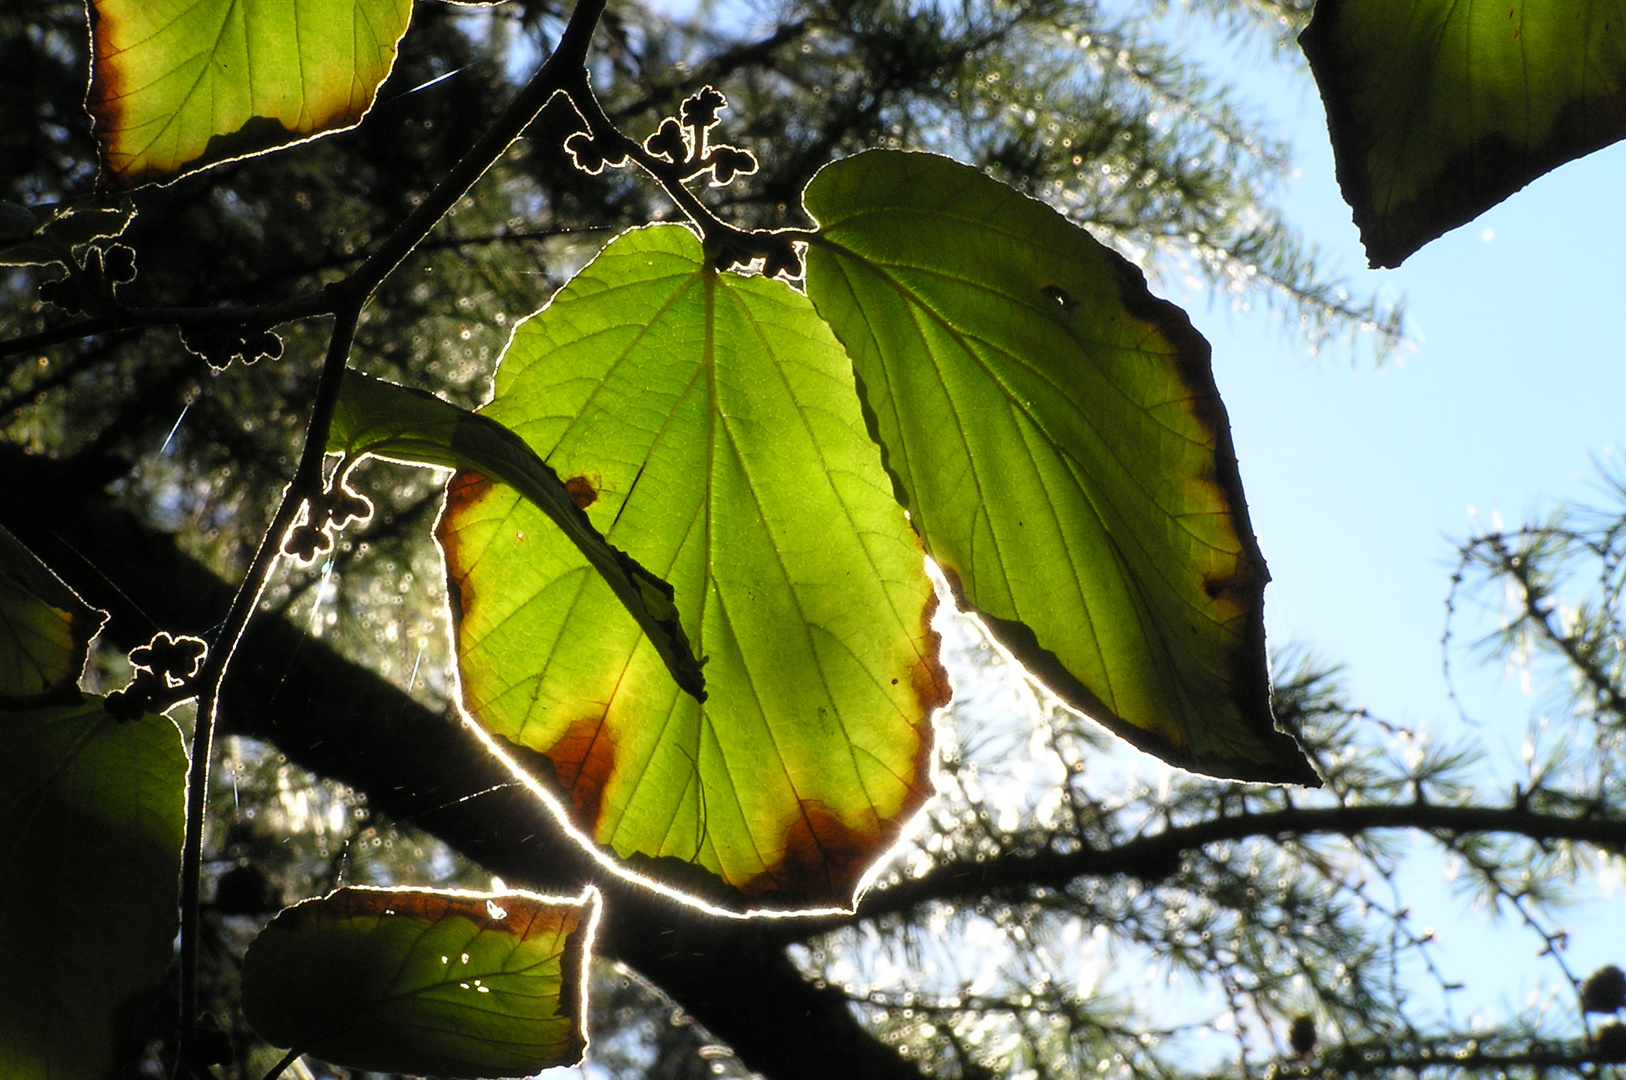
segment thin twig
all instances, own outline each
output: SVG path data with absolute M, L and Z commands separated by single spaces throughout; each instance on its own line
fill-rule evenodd
M 691 192 L 684 183 L 684 174 L 694 163 L 668 161 L 646 150 L 643 144 L 622 132 L 610 119 L 593 92 L 583 70 L 568 94 L 607 163 L 630 160 L 655 180 L 675 205 L 688 217 L 702 236 L 709 258 L 725 269 L 754 255 L 767 258 L 767 272 L 773 274 L 775 263 L 799 266 L 799 259 L 790 253 L 793 240 L 807 240 L 814 234 L 808 230 L 794 228 L 747 231 L 722 221 Z
M 203 688 L 194 730 L 188 779 L 187 817 L 181 869 L 180 986 L 181 1023 L 178 1061 L 184 1060 L 198 1013 L 198 923 L 200 904 L 202 842 L 210 755 L 222 689 L 230 660 L 256 607 L 279 556 L 284 538 L 309 497 L 319 493 L 327 433 L 359 315 L 359 305 L 340 313 L 335 322 L 299 467 L 262 539 L 195 685 Z
M 278 1080 L 282 1073 L 296 1061 L 302 1055 L 302 1051 L 296 1048 L 289 1051 L 272 1069 L 268 1071 L 263 1080 Z
M 347 277 L 319 291 L 264 305 L 193 308 L 129 308 L 0 342 L 0 357 L 118 329 L 142 326 L 232 324 L 271 325 L 324 314 L 337 314 L 341 307 L 371 295 L 510 146 L 554 95 L 583 81 L 589 41 L 608 0 L 580 0 L 555 51 L 474 146 L 468 150 L 453 169 L 361 265 Z
M 279 557 L 284 539 L 308 501 L 322 490 L 326 441 L 361 310 L 374 290 L 404 260 L 566 83 L 583 81 L 588 47 L 607 0 L 580 0 L 555 51 L 486 132 L 430 194 L 353 273 L 323 290 L 335 319 L 298 466 L 264 535 L 195 685 L 202 690 L 193 737 L 181 879 L 180 981 L 180 1025 L 176 1067 L 186 1060 L 198 1014 L 198 941 L 202 843 L 212 736 L 230 660 L 257 606 Z
M 511 145 L 554 95 L 585 81 L 586 57 L 591 38 L 608 0 L 579 0 L 554 52 L 498 118 L 437 187 L 368 258 L 337 287 L 352 295 L 367 296 L 412 252 L 438 222 Z
M 0 356 L 20 354 L 68 341 L 90 337 L 116 330 L 174 325 L 197 326 L 216 326 L 244 324 L 268 327 L 305 318 L 334 313 L 339 305 L 339 297 L 326 289 L 283 300 L 257 305 L 122 308 L 111 313 L 81 320 L 0 342 Z
M 859 906 L 858 917 L 872 919 L 908 911 L 920 904 L 966 895 L 983 896 L 1006 889 L 1062 888 L 1080 877 L 1105 877 L 1134 872 L 1137 868 L 1228 840 L 1320 834 L 1352 836 L 1380 829 L 1408 829 L 1452 835 L 1496 833 L 1587 842 L 1609 851 L 1626 851 L 1626 818 L 1570 817 L 1511 807 L 1463 806 L 1405 802 L 1223 814 L 1217 817 L 1140 836 L 1109 849 L 1087 849 L 1065 853 L 1048 851 L 1005 858 L 997 863 L 965 861 L 943 864 L 923 876 L 869 893 Z M 814 919 L 794 923 L 798 939 L 840 924 L 843 920 Z

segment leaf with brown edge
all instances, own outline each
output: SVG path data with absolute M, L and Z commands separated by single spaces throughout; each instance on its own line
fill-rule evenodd
M 608 542 L 583 511 L 596 500 L 596 487 L 587 476 L 577 475 L 564 482 L 524 441 L 490 417 L 465 411 L 427 392 L 346 371 L 329 434 L 327 451 L 344 455 L 348 464 L 367 456 L 410 465 L 467 469 L 509 485 L 542 511 L 599 573 L 625 608 L 645 631 L 679 686 L 701 702 L 707 697 L 701 664 L 683 630 L 670 585 Z
M 458 1078 L 528 1076 L 550 1067 L 577 1064 L 585 1049 L 585 970 L 599 901 L 592 889 L 575 899 L 522 894 L 350 888 L 298 904 L 278 914 L 251 944 L 244 961 L 242 1001 L 245 1016 L 265 1040 L 348 1068 Z
M 778 280 L 716 273 L 693 234 L 679 226 L 634 230 L 613 242 L 538 314 L 519 326 L 497 372 L 494 401 L 482 411 L 520 436 L 562 476 L 580 479 L 586 514 L 610 541 L 671 582 L 686 635 L 706 661 L 706 703 L 676 693 L 657 656 L 581 556 L 511 489 L 465 472 L 452 480 L 439 535 L 447 560 L 463 704 L 485 732 L 545 756 L 542 780 L 572 823 L 605 853 L 668 885 L 731 907 L 843 907 L 931 792 L 932 714 L 949 695 L 930 621 L 936 604 L 920 551 L 864 427 L 847 360 L 805 297 Z
M 106 614 L 86 604 L 4 528 L 0 528 L 0 708 L 18 708 L 51 704 L 76 704 L 81 698 L 77 685 L 87 657 L 89 644 L 104 623 Z
M 411 12 L 411 0 L 90 0 L 92 59 L 90 88 L 86 102 L 100 150 L 103 186 L 129 188 L 353 126 L 371 108 L 377 89 L 391 69 Z
M 1134 744 L 1177 765 L 1226 778 L 1320 784 L 1294 739 L 1274 727 L 1264 641 L 1263 594 L 1268 575 L 1249 524 L 1225 411 L 1213 381 L 1207 345 L 1179 309 L 1152 296 L 1138 270 L 1050 208 L 964 165 L 934 155 L 873 151 L 830 165 L 807 187 L 804 203 L 821 228 L 808 249 L 807 291 L 852 358 L 867 417 L 912 522 L 964 606 L 978 614 L 995 637 L 1056 694 Z
M 1325 103 L 1339 181 L 1373 267 L 1396 267 L 1425 243 L 1468 221 L 1557 166 L 1626 137 L 1626 0 L 1577 4 L 1563 0 L 1510 0 L 1506 4 L 1462 3 L 1451 0 L 1321 0 L 1300 40 Z

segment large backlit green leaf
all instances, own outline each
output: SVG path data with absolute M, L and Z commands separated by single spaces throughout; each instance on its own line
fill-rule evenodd
M 326 448 L 354 460 L 366 454 L 406 464 L 468 469 L 512 487 L 545 513 L 578 548 L 652 640 L 680 687 L 704 701 L 704 680 L 700 665 L 683 633 L 670 585 L 607 542 L 577 503 L 588 500 L 589 492 L 579 482 L 574 493 L 524 441 L 491 418 L 462 410 L 426 392 L 392 384 L 351 371 L 346 373 Z
M 372 104 L 377 89 L 390 70 L 411 12 L 412 0 L 90 0 L 93 52 L 90 90 L 86 104 L 93 116 L 106 184 L 128 187 L 355 125 Z
M 177 903 L 186 764 L 179 733 L 168 718 L 152 716 L 121 724 L 105 713 L 100 698 L 72 707 L 0 712 L 0 988 L 0 1077 L 100 1080 L 113 1073 L 115 1043 L 121 1031 L 135 1033 L 139 1053 L 157 992 L 171 960 L 178 923 Z
M 654 650 L 581 554 L 514 492 L 466 474 L 453 480 L 440 536 L 447 555 L 465 707 L 491 733 L 545 755 L 573 822 L 597 844 L 669 881 L 716 881 L 774 906 L 849 903 L 861 877 L 928 794 L 932 712 L 947 696 L 929 620 L 935 603 L 921 555 L 865 431 L 847 359 L 805 298 L 777 280 L 721 275 L 704 266 L 700 243 L 685 228 L 666 226 L 634 231 L 615 241 L 539 314 L 518 327 L 496 376 L 496 397 L 486 412 L 520 435 L 585 497 L 588 515 L 607 537 L 674 585 L 684 628 L 706 663 L 707 703 L 679 693 Z
M 105 619 L 105 614 L 85 603 L 6 530 L 0 527 L 0 709 L 57 703 L 78 703 L 80 696 L 77 686 L 90 643 Z
M 1395 266 L 1427 242 L 1474 217 L 1549 170 L 1626 136 L 1626 0 L 1575 3 L 1570 0 L 1508 0 L 1504 4 L 1427 0 L 1320 0 L 1301 41 L 1324 98 L 1340 181 L 1373 266 Z
M 851 354 L 873 429 L 916 529 L 966 605 L 981 615 L 995 636 L 1055 692 L 1136 744 L 1182 766 L 1225 777 L 1318 783 L 1294 740 L 1275 730 L 1269 707 L 1262 610 L 1267 574 L 1248 522 L 1226 417 L 1211 376 L 1208 347 L 1180 310 L 1151 296 L 1139 271 L 1052 210 L 965 166 L 931 155 L 872 152 L 829 166 L 807 188 L 805 203 L 822 228 L 806 263 L 808 293 Z
M 354 1069 L 456 1078 L 529 1076 L 545 1068 L 578 1063 L 585 1047 L 583 977 L 597 901 L 593 894 L 572 900 L 513 893 L 493 894 L 347 888 L 284 910 L 254 939 L 244 960 L 242 1002 L 246 1017 L 264 1039 Z

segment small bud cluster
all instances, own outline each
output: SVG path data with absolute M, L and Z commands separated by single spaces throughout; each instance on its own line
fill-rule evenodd
M 678 117 L 668 117 L 644 141 L 641 148 L 654 162 L 645 165 L 670 189 L 708 175 L 712 186 L 723 187 L 758 170 L 758 162 L 750 150 L 711 141 L 711 132 L 720 122 L 720 112 L 728 106 L 725 94 L 708 85 L 682 102 Z M 713 222 L 703 226 L 710 263 L 723 269 L 746 268 L 760 258 L 765 276 L 795 278 L 802 274 L 802 258 L 791 238 L 769 232 L 745 232 Z M 619 144 L 582 130 L 567 138 L 564 145 L 577 167 L 593 175 L 607 166 L 621 166 L 628 156 Z
M 724 237 L 713 245 L 713 263 L 724 269 L 749 266 L 757 257 L 763 260 L 762 273 L 768 277 L 782 276 L 797 279 L 802 273 L 802 258 L 790 237 L 770 232 L 737 233 Z
M 207 324 L 181 328 L 181 340 L 187 350 L 203 359 L 215 370 L 224 370 L 234 359 L 249 366 L 261 359 L 278 360 L 283 354 L 283 341 L 272 329 L 244 324 Z
M 202 639 L 188 635 L 173 636 L 160 630 L 146 645 L 137 647 L 128 654 L 129 661 L 135 670 L 129 684 L 105 697 L 104 707 L 117 721 L 127 722 L 151 711 L 160 711 L 178 700 L 174 692 L 183 689 L 197 674 L 207 654 L 207 645 Z
M 90 247 L 80 263 L 68 265 L 68 276 L 43 282 L 37 287 L 40 301 L 58 308 L 71 315 L 94 311 L 113 304 L 118 286 L 136 278 L 135 251 L 124 244 L 112 244 L 106 248 Z
M 643 148 L 651 156 L 676 167 L 678 181 L 685 182 L 710 174 L 712 186 L 725 186 L 738 177 L 755 173 L 759 165 L 751 152 L 738 147 L 710 143 L 710 131 L 720 122 L 719 113 L 727 104 L 726 96 L 709 85 L 681 103 L 680 118 L 668 118 L 644 141 Z M 625 163 L 628 154 L 609 140 L 595 137 L 591 132 L 579 131 L 566 138 L 565 147 L 577 168 L 597 176 L 606 166 L 617 167 Z
M 364 521 L 371 517 L 374 508 L 367 498 L 355 493 L 342 478 L 331 488 L 309 501 L 305 520 L 291 529 L 284 541 L 282 551 L 306 564 L 312 563 L 318 556 L 330 552 L 334 545 L 334 532 L 343 529 L 351 520 Z
M 626 153 L 608 146 L 606 140 L 596 139 L 590 132 L 578 131 L 565 140 L 565 148 L 577 168 L 591 175 L 598 175 L 606 166 L 618 167 L 626 162 Z
M 680 119 L 667 118 L 644 143 L 645 151 L 678 167 L 683 182 L 710 173 L 712 186 L 725 186 L 739 176 L 749 175 L 757 171 L 758 163 L 750 151 L 724 144 L 713 144 L 710 140 L 711 129 L 720 123 L 720 111 L 728 106 L 726 96 L 709 85 L 683 102 L 680 108 Z
M 657 131 L 645 140 L 644 147 L 650 154 L 676 164 L 686 164 L 690 158 L 689 144 L 682 127 L 676 119 L 666 118 Z

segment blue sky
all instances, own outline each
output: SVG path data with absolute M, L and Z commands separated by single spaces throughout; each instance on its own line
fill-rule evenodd
M 1454 659 L 1458 690 L 1475 723 L 1464 723 L 1442 675 L 1440 641 L 1457 542 L 1483 525 L 1515 525 L 1563 500 L 1602 500 L 1594 459 L 1621 464 L 1626 407 L 1626 202 L 1620 199 L 1626 145 L 1566 166 L 1421 251 L 1398 270 L 1370 272 L 1336 182 L 1319 98 L 1294 49 L 1272 57 L 1255 48 L 1233 53 L 1213 30 L 1199 27 L 1196 47 L 1294 149 L 1294 172 L 1282 195 L 1287 216 L 1359 290 L 1407 296 L 1409 342 L 1383 365 L 1335 344 L 1316 357 L 1263 311 L 1233 312 L 1229 298 L 1172 294 L 1213 345 L 1215 374 L 1229 411 L 1253 523 L 1274 578 L 1267 594 L 1267 627 L 1272 645 L 1301 644 L 1344 666 L 1351 699 L 1376 715 L 1446 742 L 1478 744 L 1511 781 L 1525 730 L 1542 701 L 1526 694 L 1517 675 L 1476 667 L 1460 652 Z M 1442 972 L 1467 986 L 1451 998 L 1456 1011 L 1505 1016 L 1559 991 L 1557 972 L 1528 931 L 1465 914 L 1440 859 L 1414 859 L 1401 880 L 1418 926 L 1437 930 Z M 1614 888 L 1573 909 L 1568 960 L 1579 975 L 1607 962 L 1626 963 L 1619 927 L 1625 891 L 1617 862 Z M 748 18 L 749 0 L 716 0 L 715 18 Z M 1494 624 L 1482 620 L 1456 626 L 1464 640 Z M 1419 984 L 1419 1011 L 1441 1004 Z M 688 10 L 694 0 L 668 0 L 671 10 Z
M 1453 655 L 1454 675 L 1473 725 L 1464 724 L 1447 694 L 1439 647 L 1457 541 L 1500 520 L 1513 527 L 1563 500 L 1604 501 L 1593 458 L 1619 466 L 1626 420 L 1626 206 L 1620 198 L 1626 146 L 1618 145 L 1555 171 L 1473 222 L 1428 245 L 1396 271 L 1368 271 L 1350 215 L 1337 190 L 1321 104 L 1306 74 L 1252 55 L 1231 70 L 1247 72 L 1241 90 L 1293 142 L 1295 170 L 1284 197 L 1287 214 L 1359 288 L 1406 294 L 1411 341 L 1382 367 L 1334 348 L 1314 358 L 1261 314 L 1236 315 L 1196 298 L 1190 314 L 1214 345 L 1216 377 L 1230 413 L 1253 522 L 1274 578 L 1267 592 L 1267 627 L 1272 645 L 1299 641 L 1345 666 L 1352 699 L 1381 717 L 1455 741 L 1472 741 L 1501 762 L 1513 761 L 1542 699 L 1527 696 L 1517 674 L 1477 667 L 1459 650 Z M 1408 874 L 1419 922 L 1440 930 L 1447 973 L 1470 984 L 1458 1002 L 1463 1008 L 1524 1006 L 1532 989 L 1557 972 L 1537 959 L 1540 942 L 1528 933 L 1465 920 L 1437 861 L 1424 860 Z M 1569 960 L 1580 975 L 1606 962 L 1626 963 L 1620 931 L 1623 900 L 1617 863 L 1614 895 L 1576 909 Z M 1495 626 L 1483 617 L 1456 625 L 1461 641 Z

